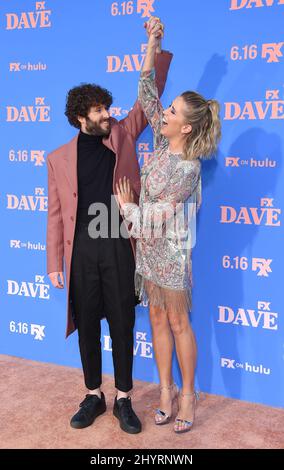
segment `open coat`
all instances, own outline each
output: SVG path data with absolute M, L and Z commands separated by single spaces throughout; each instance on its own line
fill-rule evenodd
M 52 152 L 47 156 L 48 176 L 48 211 L 47 234 L 47 273 L 56 272 L 63 272 L 63 262 L 65 267 L 67 294 L 67 322 L 66 337 L 76 329 L 73 319 L 72 306 L 69 294 L 71 263 L 76 220 L 78 197 L 77 168 L 77 147 L 78 133 L 71 141 Z M 138 160 L 136 154 L 136 140 L 148 123 L 140 104 L 137 100 L 132 109 L 125 118 L 119 121 L 110 117 L 111 132 L 109 136 L 103 139 L 104 145 L 113 151 L 116 157 L 116 162 L 113 177 L 113 194 L 116 194 L 116 184 L 120 178 L 125 176 L 129 178 L 133 189 L 136 204 L 139 200 L 140 188 L 140 173 Z M 163 92 L 169 67 L 172 57 L 171 53 L 163 51 L 155 56 L 156 79 L 159 95 Z M 135 257 L 135 241 L 131 239 L 132 249 Z

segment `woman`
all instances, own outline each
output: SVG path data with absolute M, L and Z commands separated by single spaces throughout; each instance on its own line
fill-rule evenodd
M 176 97 L 170 106 L 164 110 L 159 100 L 155 83 L 154 54 L 163 32 L 163 28 L 158 18 L 151 18 L 148 23 L 149 38 L 147 52 L 139 83 L 139 100 L 154 133 L 154 156 L 144 164 L 141 173 L 141 191 L 139 207 L 133 203 L 133 196 L 129 181 L 124 178 L 117 187 L 117 196 L 125 219 L 132 224 L 131 234 L 137 238 L 136 273 L 136 287 L 141 298 L 146 297 L 149 302 L 149 306 L 155 356 L 158 368 L 160 381 L 160 406 L 155 415 L 155 423 L 159 425 L 168 423 L 172 415 L 172 403 L 178 392 L 172 378 L 172 353 L 175 346 L 182 377 L 182 388 L 179 394 L 179 409 L 174 425 L 174 432 L 181 433 L 189 431 L 193 425 L 197 395 L 194 389 L 194 376 L 196 360 L 196 341 L 188 317 L 188 312 L 191 308 L 191 248 L 193 243 L 190 237 L 184 240 L 184 231 L 191 232 L 190 227 L 201 199 L 200 159 L 208 157 L 215 153 L 220 134 L 219 106 L 216 100 L 206 100 L 198 93 L 187 91 Z M 180 232 L 175 219 L 183 213 L 183 227 Z

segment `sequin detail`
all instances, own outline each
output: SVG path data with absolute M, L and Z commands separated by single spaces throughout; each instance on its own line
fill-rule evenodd
M 177 312 L 188 311 L 191 307 L 192 274 L 191 253 L 194 243 L 192 231 L 195 227 L 195 217 L 201 202 L 201 188 L 200 165 L 199 159 L 188 161 L 182 160 L 182 154 L 170 153 L 168 140 L 161 133 L 163 109 L 158 96 L 155 79 L 154 71 L 142 72 L 139 82 L 139 99 L 154 135 L 154 150 L 152 158 L 146 161 L 141 170 L 141 191 L 139 205 L 127 203 L 122 208 L 125 218 L 131 225 L 131 235 L 137 238 L 136 253 L 136 269 L 135 280 L 136 292 L 140 299 L 160 308 Z M 175 215 L 182 212 L 183 230 L 179 232 L 175 221 L 169 237 L 169 231 L 164 230 L 164 225 L 168 221 L 165 215 L 165 209 L 169 202 L 172 206 Z M 161 221 L 162 230 L 160 237 L 149 236 L 146 228 L 151 229 L 153 222 Z M 148 215 L 151 210 L 152 218 L 145 217 L 146 211 Z

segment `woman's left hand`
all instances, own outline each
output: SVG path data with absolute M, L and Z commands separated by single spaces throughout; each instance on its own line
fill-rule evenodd
M 161 39 L 163 38 L 164 34 L 164 26 L 163 24 L 158 17 L 150 17 L 148 21 L 144 23 L 144 27 L 146 28 L 148 39 L 148 45 L 149 45 L 153 44 L 156 48 L 156 52 L 159 53 L 161 52 Z
M 131 191 L 130 181 L 125 176 L 123 179 L 119 178 L 119 184 L 116 184 L 117 195 L 120 206 L 121 206 L 126 203 L 134 203 L 134 195 L 132 189 Z

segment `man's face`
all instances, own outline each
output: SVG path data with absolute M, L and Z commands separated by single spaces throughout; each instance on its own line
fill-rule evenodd
M 97 105 L 92 107 L 91 107 L 87 118 L 79 118 L 81 125 L 81 130 L 86 133 L 92 135 L 108 136 L 110 132 L 110 116 L 108 108 L 104 105 Z

